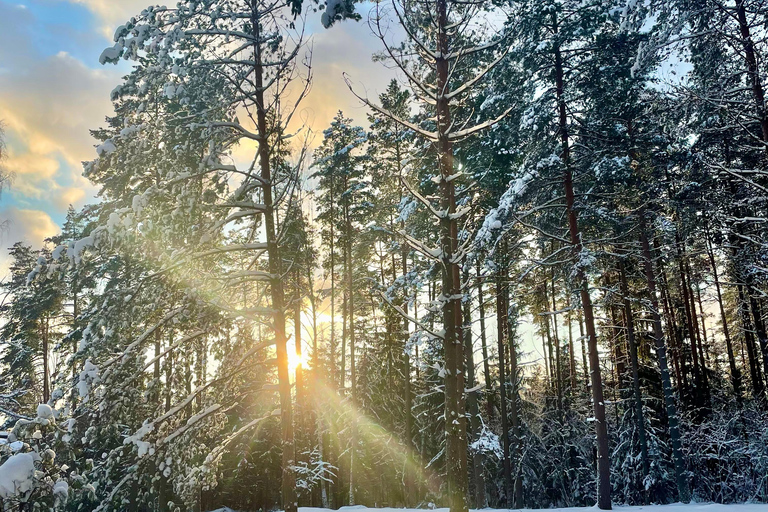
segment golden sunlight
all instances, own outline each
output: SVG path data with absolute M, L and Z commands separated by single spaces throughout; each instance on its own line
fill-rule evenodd
M 290 373 L 295 373 L 296 369 L 300 366 L 305 366 L 308 360 L 305 354 L 303 353 L 300 355 L 295 352 L 296 351 L 289 348 L 288 353 L 288 365 Z

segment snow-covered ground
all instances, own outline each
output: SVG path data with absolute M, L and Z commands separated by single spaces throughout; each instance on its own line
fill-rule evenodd
M 768 512 L 768 504 L 760 504 L 756 503 L 746 504 L 693 503 L 689 504 L 676 503 L 668 505 L 628 506 L 614 506 L 614 510 L 621 512 Z M 385 507 L 381 508 L 370 508 L 362 506 L 346 506 L 339 509 L 341 511 L 368 510 L 372 512 L 422 512 L 429 509 L 413 509 Z M 598 507 L 573 507 L 571 508 L 533 509 L 522 509 L 526 512 L 575 512 L 598 511 Z M 309 507 L 299 507 L 299 512 L 333 512 L 332 509 Z M 481 510 L 497 512 L 510 512 L 514 509 L 488 509 Z M 225 507 L 209 512 L 236 512 L 231 509 Z M 449 508 L 434 508 L 434 512 L 448 512 Z

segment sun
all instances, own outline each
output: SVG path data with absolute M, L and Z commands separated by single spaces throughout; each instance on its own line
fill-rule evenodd
M 307 361 L 306 357 L 303 353 L 300 355 L 295 352 L 295 350 L 288 349 L 288 362 L 289 372 L 294 373 L 299 366 L 304 367 Z

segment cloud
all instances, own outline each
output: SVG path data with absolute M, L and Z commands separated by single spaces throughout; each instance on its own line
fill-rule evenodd
M 328 29 L 316 28 L 312 22 L 314 33 L 311 38 L 313 78 L 312 89 L 302 105 L 302 116 L 313 129 L 320 132 L 326 128 L 339 110 L 362 126 L 367 126 L 367 115 L 369 111 L 350 91 L 344 79 L 345 72 L 353 85 L 355 92 L 374 101 L 380 93 L 384 92 L 390 80 L 396 77 L 396 73 L 379 62 L 373 62 L 372 55 L 382 50 L 381 42 L 372 34 L 367 22 L 343 21 Z M 358 9 L 365 9 L 368 4 L 362 4 Z M 363 19 L 367 19 L 367 13 L 363 12 Z
M 5 125 L 8 142 L 8 157 L 3 166 L 15 174 L 11 195 L 25 204 L 26 199 L 42 200 L 53 199 L 49 205 L 59 209 L 66 209 L 70 201 L 78 206 L 94 195 L 96 188 L 82 176 L 82 161 L 92 159 L 96 156 L 93 139 L 88 131 L 104 124 L 105 115 L 111 112 L 109 92 L 119 80 L 116 70 L 93 70 L 65 52 L 32 62 L 22 73 L 0 75 L 0 117 Z
M 84 5 L 99 18 L 100 25 L 98 28 L 99 32 L 106 38 L 111 41 L 113 37 L 116 27 L 123 24 L 133 16 L 138 15 L 141 11 L 149 6 L 157 5 L 150 0 L 69 0 L 73 3 Z
M 36 249 L 41 248 L 45 239 L 54 235 L 60 232 L 60 228 L 51 218 L 47 213 L 39 210 L 20 209 L 15 207 L 8 207 L 0 211 L 0 221 L 6 223 L 6 228 L 0 235 L 0 240 L 9 245 L 13 244 L 17 241 L 23 241 L 29 244 Z
M 33 153 L 46 155 L 58 151 L 72 164 L 78 166 L 82 160 L 90 160 L 96 156 L 89 130 L 104 124 L 104 116 L 112 111 L 108 92 L 119 82 L 119 75 L 112 70 L 91 69 L 66 53 L 61 52 L 53 56 L 40 60 L 20 76 L 0 75 L 0 114 L 9 129 L 21 139 Z
M 60 229 L 47 213 L 39 210 L 21 209 L 14 207 L 8 207 L 0 211 L 0 220 L 3 224 L 0 230 L 0 242 L 3 244 L 0 251 L 0 279 L 6 278 L 11 261 L 7 249 L 19 240 L 29 244 L 35 250 L 42 248 L 45 239 L 59 233 Z
M 71 205 L 77 207 L 82 206 L 86 197 L 86 191 L 84 188 L 62 187 L 53 193 L 53 204 L 60 210 L 65 210 Z
M 11 170 L 14 175 L 14 189 L 19 192 L 27 196 L 39 197 L 42 192 L 40 185 L 48 180 L 52 180 L 58 171 L 60 166 L 56 159 L 42 155 L 21 151 L 14 147 L 9 147 L 6 157 L 3 163 L 5 169 Z

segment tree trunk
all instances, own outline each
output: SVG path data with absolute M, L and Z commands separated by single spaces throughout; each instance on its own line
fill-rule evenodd
M 620 287 L 623 300 L 624 315 L 624 319 L 627 331 L 626 335 L 630 360 L 632 376 L 632 385 L 635 405 L 636 423 L 641 450 L 641 458 L 644 478 L 648 476 L 650 469 L 642 398 L 639 380 L 639 372 L 638 353 L 634 329 L 634 320 L 630 301 L 624 261 L 619 259 Z
M 704 405 L 704 398 L 706 394 L 706 389 L 702 375 L 702 370 L 700 366 L 697 347 L 697 322 L 694 317 L 694 313 L 691 308 L 692 302 L 689 298 L 689 288 L 686 277 L 684 257 L 679 236 L 676 233 L 676 244 L 680 277 L 680 283 L 681 295 L 684 306 L 688 336 L 690 341 L 691 351 L 692 368 L 694 383 L 696 390 L 693 395 L 700 405 Z
M 656 292 L 656 283 L 651 251 L 646 229 L 645 211 L 640 211 L 640 229 L 645 273 L 648 292 L 651 302 L 651 311 L 653 322 L 653 331 L 656 344 L 656 349 L 661 376 L 669 427 L 679 502 L 686 503 L 690 501 L 690 493 L 688 483 L 685 476 L 685 466 L 682 455 L 677 410 L 671 385 L 666 355 L 666 345 L 664 337 Z
M 463 301 L 464 333 L 464 347 L 466 374 L 466 386 L 473 390 L 476 385 L 474 359 L 474 347 L 472 338 L 471 319 L 471 295 Z M 484 457 L 482 452 L 478 450 L 472 450 L 472 472 L 474 492 L 474 501 L 476 509 L 481 509 L 487 507 L 487 501 L 485 489 L 484 462 Z M 467 394 L 467 401 L 470 418 L 470 428 L 472 441 L 477 441 L 480 437 L 482 425 L 478 402 L 479 389 Z M 464 281 L 469 282 L 469 272 L 465 268 L 464 273 Z
M 507 276 L 498 271 L 496 281 L 497 336 L 497 345 L 499 365 L 499 395 L 501 423 L 501 433 L 503 440 L 503 477 L 506 505 L 508 507 L 512 506 L 513 486 L 510 458 L 510 445 L 507 410 L 506 389 L 505 341 L 508 331 L 508 319 L 506 302 L 504 298 L 508 292 L 506 280 Z
M 486 401 L 486 413 L 490 422 L 494 417 L 494 398 L 495 394 L 493 390 L 493 382 L 490 371 L 490 363 L 487 344 L 486 326 L 485 319 L 485 308 L 480 263 L 478 258 L 477 274 L 478 306 L 480 325 L 481 347 L 482 351 Z
M 584 331 L 583 318 L 583 314 L 581 310 L 579 310 L 578 318 L 579 324 L 580 341 L 582 356 L 582 362 L 584 375 L 585 391 L 588 396 L 590 392 L 590 382 L 589 367 L 587 357 L 587 349 L 586 351 L 587 341 Z
M 454 171 L 453 148 L 449 136 L 452 126 L 449 96 L 440 93 L 436 107 L 438 140 L 436 149 L 441 179 L 439 185 L 441 209 L 445 214 L 440 219 L 440 236 L 443 307 L 443 345 L 445 356 L 445 405 L 447 494 L 451 512 L 467 512 L 466 491 L 466 421 L 463 404 L 464 376 L 461 366 L 463 361 L 461 300 L 462 296 L 459 262 L 453 259 L 458 247 L 458 221 L 453 215 L 456 211 L 455 184 L 451 177 Z M 437 91 L 449 91 L 449 29 L 447 0 L 436 0 L 437 50 L 436 65 Z
M 721 319 L 729 364 L 732 385 L 737 402 L 741 405 L 742 395 L 741 397 L 742 387 L 740 370 L 737 368 L 731 339 L 721 291 L 716 262 L 713 249 L 709 237 L 709 230 L 707 230 L 707 251 L 710 263 L 712 269 L 714 282 L 716 290 Z
M 557 400 L 557 405 L 559 410 L 563 410 L 563 382 L 561 348 L 558 332 L 557 317 L 557 309 L 555 285 L 555 281 L 554 268 L 553 268 L 551 285 L 552 295 L 552 320 L 554 344 L 555 344 L 555 369 Z
M 354 290 L 352 246 L 353 231 L 348 206 L 345 205 L 344 211 L 346 235 L 345 246 L 346 258 L 345 256 L 347 288 L 347 317 L 350 353 L 350 396 L 353 408 L 357 406 L 357 395 L 356 391 L 357 385 L 356 373 L 354 307 Z M 350 426 L 351 430 L 351 437 L 349 471 L 349 489 L 348 493 L 349 505 L 355 505 L 355 486 L 357 435 L 356 417 L 354 417 Z M 345 190 L 349 189 L 345 182 Z
M 582 266 L 577 263 L 583 248 L 575 207 L 575 198 L 570 160 L 569 134 L 567 124 L 567 113 L 564 95 L 564 75 L 562 57 L 559 46 L 555 45 L 555 54 L 556 95 L 558 107 L 559 129 L 562 145 L 562 158 L 564 170 L 564 183 L 570 239 L 577 264 L 575 271 L 575 281 L 579 287 L 588 340 L 589 360 L 597 446 L 597 505 L 601 510 L 611 510 L 610 456 L 601 373 L 593 308 L 586 274 Z M 555 35 L 557 33 L 557 14 L 553 10 L 552 14 Z
M 275 226 L 275 208 L 273 197 L 269 141 L 267 127 L 267 116 L 264 89 L 264 67 L 262 63 L 262 53 L 259 15 L 254 7 L 251 21 L 256 41 L 254 45 L 254 79 L 257 116 L 257 126 L 260 137 L 258 148 L 264 205 L 264 226 L 267 244 L 268 266 L 270 277 L 270 286 L 273 327 L 275 336 L 281 413 L 282 451 L 282 476 L 281 495 L 284 512 L 297 512 L 295 488 L 295 476 L 293 469 L 295 459 L 291 388 L 288 365 L 284 291 L 281 279 L 282 271 L 282 264 Z
M 755 103 L 756 113 L 761 126 L 761 138 L 763 142 L 768 141 L 768 116 L 765 109 L 765 96 L 759 73 L 758 62 L 753 42 L 751 37 L 749 24 L 746 15 L 745 0 L 736 0 L 736 6 L 737 16 L 744 54 L 747 67 L 748 78 L 750 82 Z M 768 145 L 765 150 L 768 151 Z
M 47 403 L 50 399 L 50 379 L 49 356 L 49 316 L 46 314 L 43 322 L 41 326 L 42 336 L 42 354 L 43 376 L 43 394 L 42 403 Z
M 517 344 L 507 321 L 507 335 L 509 351 L 509 362 L 510 366 L 509 381 L 511 385 L 510 395 L 510 417 L 512 425 L 512 446 L 514 454 L 515 465 L 515 469 L 513 477 L 513 495 L 512 508 L 519 509 L 523 507 L 522 471 L 522 436 L 520 427 L 519 408 L 518 373 Z M 504 297 L 504 306 L 506 311 L 509 311 L 509 290 L 506 290 Z
M 671 350 L 673 365 L 675 372 L 678 387 L 681 389 L 688 389 L 687 371 L 684 354 L 682 352 L 683 343 L 678 330 L 675 312 L 669 292 L 669 286 L 664 267 L 663 262 L 659 262 L 662 287 L 661 287 L 662 303 L 669 326 L 670 336 L 670 342 L 673 346 L 673 350 Z M 655 251 L 660 252 L 656 240 L 654 240 Z
M 567 315 L 568 329 L 569 362 L 569 374 L 570 386 L 569 395 L 572 395 L 575 391 L 577 386 L 576 381 L 576 367 L 574 350 L 574 346 L 572 324 L 572 314 L 570 296 L 569 292 L 567 305 L 568 311 Z

